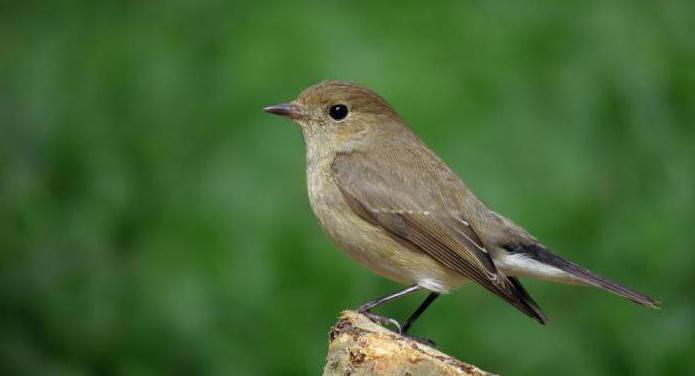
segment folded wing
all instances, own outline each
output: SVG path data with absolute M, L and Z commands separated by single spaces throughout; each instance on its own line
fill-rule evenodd
M 447 267 L 476 282 L 541 323 L 547 322 L 547 318 L 516 278 L 506 276 L 497 270 L 493 261 L 474 230 L 465 219 L 458 201 L 453 197 L 447 197 L 447 192 L 456 192 L 456 189 L 444 189 L 454 184 L 462 184 L 433 169 L 434 161 L 427 161 L 427 156 L 407 150 L 400 150 L 400 157 L 390 158 L 377 158 L 375 153 L 350 152 L 338 154 L 332 166 L 336 182 L 350 208 L 364 220 L 387 231 L 389 235 L 410 248 L 425 253 Z M 407 156 L 405 161 L 400 159 Z

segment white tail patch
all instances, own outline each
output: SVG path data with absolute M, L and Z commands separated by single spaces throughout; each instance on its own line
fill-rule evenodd
M 539 262 L 528 256 L 517 253 L 503 253 L 501 257 L 493 258 L 496 267 L 500 269 L 505 275 L 524 277 L 574 284 L 584 284 L 581 280 L 573 275 L 553 266 Z

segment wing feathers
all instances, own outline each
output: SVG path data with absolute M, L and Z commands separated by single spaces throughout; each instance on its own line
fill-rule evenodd
M 339 153 L 332 166 L 336 182 L 350 208 L 359 216 L 368 222 L 384 229 L 393 237 L 411 248 L 424 252 L 445 266 L 480 284 L 541 323 L 545 323 L 547 319 L 518 281 L 500 273 L 472 227 L 456 211 L 457 203 L 437 189 L 442 184 L 453 184 L 448 180 L 444 181 L 436 175 L 420 171 L 424 176 L 403 177 L 383 159 L 377 159 L 363 153 Z

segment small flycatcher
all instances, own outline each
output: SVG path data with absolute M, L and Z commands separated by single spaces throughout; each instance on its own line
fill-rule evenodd
M 396 324 L 401 334 L 406 334 L 413 323 L 439 295 L 455 289 L 468 280 L 474 281 L 542 324 L 547 323 L 547 318 L 516 277 L 529 277 L 557 282 L 598 287 L 648 307 L 658 308 L 659 302 L 639 292 L 632 290 L 556 255 L 518 225 L 491 210 L 473 194 L 454 172 L 415 135 L 387 102 L 369 89 L 347 82 L 325 81 L 304 90 L 295 101 L 264 108 L 268 112 L 289 118 L 301 128 L 306 147 L 308 193 L 312 209 L 323 228 L 337 246 L 375 273 L 408 286 L 403 290 L 362 305 L 357 309 L 380 322 Z M 429 290 L 430 294 L 404 324 L 369 313 L 372 308 L 420 289 Z

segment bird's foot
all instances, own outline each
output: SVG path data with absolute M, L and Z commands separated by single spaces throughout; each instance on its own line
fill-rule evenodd
M 387 328 L 392 327 L 395 328 L 390 330 L 404 337 L 433 348 L 437 347 L 436 343 L 428 338 L 410 335 L 404 333 L 402 327 L 400 323 L 394 319 L 383 316 L 373 313 L 369 311 L 357 311 L 366 316 L 372 321 L 377 324 Z
M 392 331 L 399 333 L 401 332 L 401 326 L 399 322 L 391 318 L 386 317 L 379 315 L 373 313 L 368 311 L 358 311 L 358 312 L 368 317 L 372 321 L 377 324 L 385 327 L 392 326 L 397 329 Z
M 402 336 L 422 344 L 436 349 L 437 347 L 436 343 L 428 338 L 415 336 L 405 334 L 401 334 Z

